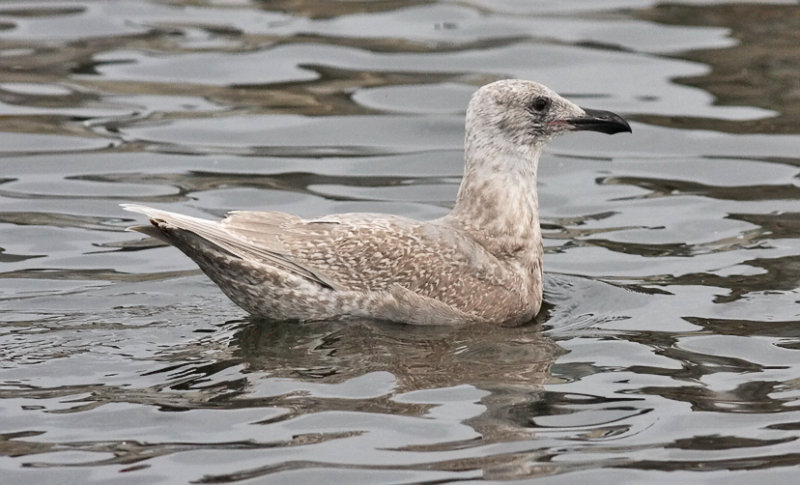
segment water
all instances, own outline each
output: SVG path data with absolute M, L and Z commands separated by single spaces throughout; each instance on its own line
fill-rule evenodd
M 688 6 L 639 0 L 556 2 L 304 2 L 81 0 L 73 2 L 3 2 L 0 7 L 0 474 L 3 483 L 396 483 L 531 480 L 538 484 L 620 483 L 791 483 L 798 473 L 800 416 L 800 252 L 798 242 L 800 139 L 800 8 L 796 4 L 696 2 Z M 117 204 L 136 201 L 196 215 L 219 216 L 232 209 L 275 209 L 307 216 L 344 211 L 378 211 L 425 219 L 440 216 L 450 208 L 460 180 L 464 106 L 476 86 L 505 76 L 538 80 L 586 106 L 617 111 L 632 121 L 634 135 L 575 134 L 553 143 L 541 163 L 540 186 L 545 245 L 546 311 L 522 329 L 420 328 L 373 322 L 275 324 L 249 320 L 178 251 L 122 231 L 136 219 Z

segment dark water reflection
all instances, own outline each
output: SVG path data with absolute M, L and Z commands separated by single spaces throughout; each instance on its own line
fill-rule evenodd
M 794 482 L 798 467 L 800 310 L 798 248 L 800 51 L 797 36 L 800 7 L 788 2 L 670 4 L 640 0 L 558 2 L 118 1 L 6 2 L 0 5 L 0 475 L 3 483 L 410 483 L 535 479 L 536 483 L 713 483 Z M 583 104 L 616 111 L 635 121 L 633 137 L 579 135 L 556 141 L 543 158 L 540 193 L 546 251 L 546 312 L 523 329 L 417 328 L 373 322 L 329 322 L 302 325 L 249 320 L 175 250 L 121 231 L 134 220 L 116 204 L 137 201 L 197 215 L 220 216 L 230 209 L 276 209 L 307 216 L 344 211 L 379 211 L 421 218 L 439 217 L 450 207 L 460 180 L 464 106 L 477 85 L 507 76 L 540 80 Z

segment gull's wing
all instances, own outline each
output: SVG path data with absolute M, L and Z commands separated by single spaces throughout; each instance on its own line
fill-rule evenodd
M 306 220 L 280 213 L 239 211 L 230 213 L 221 223 L 225 229 L 261 248 L 267 248 L 282 255 L 335 285 L 352 290 L 374 291 L 389 290 L 396 284 L 423 295 L 449 300 L 447 293 L 452 292 L 455 297 L 456 288 L 473 283 L 481 287 L 501 286 L 506 275 L 498 268 L 496 259 L 482 246 L 454 229 L 434 222 L 422 222 L 394 215 L 355 213 L 334 215 L 312 220 Z
M 500 289 L 507 284 L 507 274 L 497 264 L 496 259 L 477 243 L 449 227 L 444 227 L 434 222 L 421 222 L 397 216 L 378 214 L 344 214 L 309 220 L 278 212 L 235 211 L 219 222 L 182 215 L 138 205 L 124 205 L 125 210 L 146 214 L 154 226 L 137 226 L 129 229 L 157 237 L 177 246 L 191 257 L 191 247 L 181 247 L 180 230 L 188 231 L 238 257 L 269 265 L 335 290 L 389 291 L 398 285 L 421 295 L 449 302 L 458 297 L 464 288 Z M 490 296 L 484 295 L 467 296 L 472 299 Z
M 259 212 L 258 224 L 244 224 L 240 221 L 237 227 L 228 227 L 227 223 L 230 217 L 220 222 L 188 216 L 134 204 L 122 204 L 125 210 L 144 214 L 151 219 L 152 226 L 136 226 L 127 228 L 165 241 L 178 247 L 192 257 L 191 248 L 181 247 L 180 231 L 188 231 L 224 250 L 243 259 L 255 261 L 275 267 L 332 289 L 340 289 L 339 285 L 319 274 L 310 268 L 300 264 L 284 251 L 275 235 L 285 227 L 295 225 L 300 219 L 290 215 L 278 212 Z

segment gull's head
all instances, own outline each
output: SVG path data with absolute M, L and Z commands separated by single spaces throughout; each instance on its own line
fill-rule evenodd
M 632 132 L 629 124 L 620 116 L 610 112 L 583 108 L 563 98 L 547 87 L 535 82 L 520 80 L 501 80 L 481 87 L 472 97 L 467 112 L 468 143 L 472 145 L 485 143 L 493 145 L 497 148 L 522 149 L 538 149 L 552 137 L 568 131 L 587 130 L 611 134 L 627 131 Z

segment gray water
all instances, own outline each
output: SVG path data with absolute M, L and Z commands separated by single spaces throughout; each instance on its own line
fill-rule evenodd
M 77 0 L 0 2 L 0 482 L 5 483 L 400 483 L 526 480 L 539 484 L 614 483 L 794 483 L 800 462 L 800 205 L 800 6 L 792 2 L 660 4 L 654 1 L 411 1 Z M 538 80 L 585 106 L 616 111 L 632 121 L 633 135 L 574 134 L 555 141 L 542 159 L 540 187 L 545 247 L 545 312 L 524 328 L 420 328 L 375 322 L 265 323 L 246 317 L 178 251 L 122 230 L 143 220 L 118 208 L 120 202 L 140 202 L 190 214 L 217 217 L 232 209 L 272 209 L 308 216 L 347 211 L 376 211 L 427 219 L 443 215 L 453 203 L 462 170 L 463 115 L 468 97 L 478 86 L 507 76 Z

